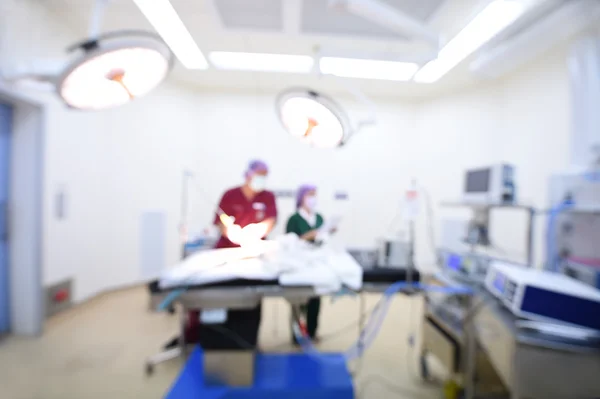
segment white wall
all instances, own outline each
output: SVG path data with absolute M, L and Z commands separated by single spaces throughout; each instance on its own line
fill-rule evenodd
M 48 160 L 46 202 L 47 219 L 46 281 L 51 282 L 76 275 L 78 292 L 89 293 L 101 288 L 133 283 L 139 278 L 139 216 L 144 210 L 161 210 L 167 213 L 167 263 L 175 262 L 179 254 L 177 230 L 182 174 L 185 169 L 193 170 L 199 189 L 192 189 L 191 227 L 198 229 L 209 223 L 215 205 L 224 189 L 242 183 L 242 174 L 249 159 L 256 157 L 266 160 L 271 168 L 269 184 L 274 189 L 294 189 L 300 184 L 311 181 L 320 187 L 321 209 L 326 215 L 340 213 L 345 217 L 338 237 L 350 247 L 373 247 L 377 237 L 396 231 L 389 229 L 391 219 L 398 214 L 404 193 L 412 177 L 417 177 L 420 184 L 430 187 L 436 199 L 459 195 L 462 178 L 462 170 L 469 160 L 479 157 L 484 161 L 491 156 L 490 141 L 480 134 L 481 123 L 460 127 L 438 139 L 439 132 L 430 134 L 416 124 L 428 122 L 416 118 L 421 114 L 414 105 L 378 103 L 378 127 L 362 131 L 345 148 L 329 151 L 319 151 L 301 145 L 283 133 L 273 110 L 274 94 L 196 93 L 166 86 L 148 97 L 126 107 L 96 115 L 66 112 L 56 109 L 49 116 L 50 136 L 47 146 Z M 63 186 L 67 194 L 67 218 L 63 221 L 55 220 L 53 213 L 53 196 Z M 278 203 L 281 216 L 277 231 L 282 231 L 285 220 L 294 210 L 293 199 L 281 199 Z M 425 240 L 420 240 L 418 256 L 422 263 L 432 264 L 433 257 Z M 350 199 L 346 204 L 333 201 L 334 191 L 347 191 Z M 358 116 L 362 111 L 345 100 L 350 115 Z M 470 142 L 469 146 L 452 148 L 455 142 Z M 455 108 L 447 113 L 454 117 Z
M 547 187 L 550 175 L 568 167 L 570 138 L 570 112 L 569 85 L 566 61 L 567 54 L 565 46 L 561 46 L 511 75 L 500 81 L 482 83 L 481 87 L 459 94 L 451 95 L 431 102 L 420 109 L 421 131 L 425 138 L 437 137 L 433 152 L 426 157 L 434 159 L 440 151 L 438 147 L 457 148 L 466 155 L 456 164 L 446 165 L 443 169 L 453 174 L 462 173 L 463 168 L 481 166 L 499 162 L 507 162 L 516 166 L 519 202 L 543 209 L 548 207 Z M 520 259 L 524 259 L 526 215 L 519 212 L 500 210 L 492 218 L 492 236 L 497 246 Z M 536 265 L 542 262 L 544 219 L 538 217 L 536 225 Z M 437 184 L 444 179 L 444 174 L 434 174 L 431 178 L 437 191 Z M 438 217 L 455 217 L 451 210 L 443 209 L 438 212 Z M 450 198 L 457 198 L 460 193 L 461 186 L 453 186 Z
M 508 161 L 518 166 L 518 185 L 519 194 L 523 201 L 532 204 L 539 209 L 546 209 L 556 204 L 550 204 L 548 194 L 549 179 L 553 174 L 566 171 L 570 163 L 572 127 L 571 120 L 571 108 L 569 78 L 567 68 L 567 49 L 561 46 L 513 76 L 509 81 L 501 83 L 504 91 L 505 105 L 502 116 L 504 133 L 496 138 L 498 154 Z M 535 265 L 541 266 L 544 261 L 546 217 L 537 217 L 535 227 Z M 514 233 L 515 219 L 507 217 L 499 227 L 497 234 L 509 240 L 513 237 L 520 238 Z M 509 242 L 508 247 L 517 248 Z
M 177 229 L 182 176 L 184 169 L 192 170 L 201 189 L 192 189 L 192 227 L 204 227 L 209 221 L 221 193 L 227 188 L 241 183 L 244 169 L 249 159 L 256 157 L 266 160 L 271 167 L 270 184 L 273 189 L 295 189 L 300 183 L 313 182 L 322 188 L 320 194 L 323 210 L 327 213 L 343 212 L 346 217 L 340 236 L 350 245 L 372 246 L 375 236 L 384 233 L 390 216 L 396 212 L 403 190 L 414 171 L 410 165 L 410 154 L 426 148 L 403 144 L 417 137 L 411 106 L 381 104 L 378 129 L 365 131 L 342 150 L 323 152 L 304 147 L 283 133 L 273 110 L 273 95 L 250 95 L 227 93 L 197 94 L 166 86 L 147 98 L 123 108 L 96 115 L 66 112 L 57 107 L 49 115 L 49 138 L 47 143 L 46 238 L 46 279 L 47 283 L 77 275 L 77 291 L 81 296 L 105 287 L 133 283 L 139 278 L 139 216 L 144 210 L 161 210 L 167 213 L 167 262 L 176 262 L 179 253 Z M 61 188 L 67 192 L 67 213 L 65 221 L 56 220 L 52 211 L 55 194 Z M 293 200 L 283 198 L 279 203 L 281 217 L 279 229 L 293 210 Z M 339 210 L 332 199 L 336 189 L 349 192 L 350 201 Z
M 179 254 L 177 229 L 182 175 L 184 168 L 194 171 L 205 195 L 194 190 L 192 218 L 200 228 L 211 218 L 212 206 L 224 189 L 241 182 L 243 170 L 249 158 L 262 157 L 271 165 L 270 185 L 276 189 L 292 189 L 302 182 L 317 183 L 324 214 L 343 213 L 345 217 L 339 237 L 350 246 L 371 247 L 376 237 L 389 233 L 390 220 L 398 213 L 404 193 L 412 177 L 429 189 L 435 202 L 459 198 L 465 168 L 503 160 L 517 164 L 520 195 L 538 206 L 545 206 L 547 176 L 565 166 L 568 156 L 568 92 L 562 51 L 558 51 L 501 82 L 426 103 L 378 102 L 378 126 L 362 131 L 347 147 L 333 151 L 316 151 L 298 144 L 282 132 L 273 110 L 274 94 L 246 93 L 194 92 L 167 84 L 149 96 L 123 108 L 99 113 L 81 113 L 70 111 L 52 97 L 43 96 L 47 106 L 45 166 L 44 221 L 44 282 L 48 284 L 75 277 L 77 301 L 105 289 L 140 281 L 139 228 L 141 213 L 148 210 L 165 211 L 168 225 L 166 263 L 176 262 Z M 0 41 L 0 61 L 54 55 L 75 39 L 63 26 L 57 26 L 36 3 L 14 2 L 18 6 L 3 23 L 11 23 L 10 36 Z M 434 259 L 427 240 L 424 213 L 418 224 L 417 258 L 421 266 L 430 265 Z M 499 237 L 511 237 L 505 247 L 519 251 L 515 232 L 522 229 L 503 217 Z M 66 219 L 58 220 L 55 214 L 55 198 L 59 189 L 66 191 Z M 278 203 L 283 220 L 293 209 L 293 200 L 283 199 Z M 331 199 L 335 190 L 347 190 L 351 201 L 341 204 Z M 356 119 L 364 110 L 359 106 L 343 99 L 349 113 Z M 436 209 L 437 220 L 444 215 Z

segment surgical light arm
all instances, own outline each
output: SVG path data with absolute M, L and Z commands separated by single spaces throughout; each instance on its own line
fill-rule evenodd
M 351 130 L 345 141 L 348 141 L 353 136 L 361 130 L 366 127 L 374 125 L 377 123 L 376 111 L 376 107 L 374 102 L 358 88 L 346 79 L 337 79 L 337 81 L 342 87 L 346 91 L 367 109 L 367 115 L 357 122 L 351 124 Z M 319 58 L 323 55 L 320 49 L 316 55 Z M 334 76 L 336 75 L 322 74 L 321 76 Z M 321 74 L 320 69 L 319 72 Z

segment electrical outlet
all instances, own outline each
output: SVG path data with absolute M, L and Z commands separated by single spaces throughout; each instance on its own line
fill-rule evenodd
M 273 192 L 276 197 L 279 198 L 294 198 L 295 196 L 295 191 L 293 190 L 274 190 Z
M 341 201 L 348 200 L 349 198 L 348 193 L 344 191 L 336 191 L 334 195 L 335 200 Z
M 73 290 L 72 292 L 73 283 L 72 279 L 69 279 L 50 286 L 46 288 L 46 293 L 45 297 L 46 303 L 46 317 L 48 318 L 71 307 L 72 305 L 72 298 Z

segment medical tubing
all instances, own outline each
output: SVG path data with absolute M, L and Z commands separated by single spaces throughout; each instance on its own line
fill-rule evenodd
M 428 235 L 429 243 L 433 252 L 435 253 L 437 248 L 436 243 L 435 235 L 434 216 L 433 206 L 430 194 L 426 188 L 422 186 L 417 186 L 418 190 L 424 193 L 426 203 Z
M 361 356 L 369 347 L 375 339 L 380 329 L 392 299 L 392 295 L 404 289 L 413 288 L 423 292 L 434 292 L 443 293 L 449 295 L 473 295 L 473 289 L 466 287 L 446 287 L 416 283 L 398 282 L 393 284 L 384 292 L 383 297 L 373 311 L 366 326 L 362 330 L 358 341 L 345 352 L 344 357 L 345 362 Z M 303 336 L 298 328 L 294 328 L 294 333 L 303 351 L 308 355 L 320 361 L 325 360 L 315 348 L 307 337 Z
M 209 195 L 207 193 L 198 182 L 194 180 L 195 175 L 191 172 L 187 172 L 186 177 L 191 177 L 191 185 L 201 194 L 200 197 L 203 202 L 208 205 L 214 206 L 215 204 L 209 199 Z M 216 212 L 219 217 L 223 216 L 230 217 L 221 209 L 220 204 L 216 206 Z
M 392 301 L 392 297 L 386 297 L 382 303 L 385 305 L 378 309 L 378 314 L 377 321 L 373 323 L 370 320 L 360 333 L 358 341 L 346 351 L 346 355 L 345 355 L 347 359 L 352 359 L 360 356 L 364 350 L 364 347 L 372 342 L 378 331 L 377 331 L 382 324 L 389 307 Z
M 379 312 L 379 316 L 374 325 L 370 324 L 371 319 L 361 334 L 361 337 L 355 345 L 348 350 L 348 355 L 354 355 L 357 350 L 358 352 L 358 356 L 360 356 L 364 350 L 370 346 L 375 339 L 382 325 L 390 305 L 393 298 L 392 295 L 401 290 L 407 288 L 414 288 L 428 292 L 437 292 L 452 295 L 470 295 L 474 292 L 470 288 L 464 287 L 444 287 L 432 285 L 412 284 L 401 282 L 393 285 L 387 289 L 381 301 L 384 301 L 384 305 Z
M 379 301 L 378 305 L 373 314 L 369 319 L 361 332 L 357 345 L 364 342 L 364 340 L 370 336 L 373 330 L 371 326 L 376 326 L 382 324 L 386 314 L 393 299 L 392 295 L 386 295 L 384 292 L 384 297 Z
M 572 207 L 573 203 L 569 201 L 566 201 L 555 207 L 550 210 L 549 215 L 548 224 L 546 234 L 546 269 L 554 272 L 558 271 L 559 258 L 560 254 L 556 253 L 556 248 L 555 250 L 556 243 L 555 224 L 557 216 L 563 211 Z
M 373 311 L 369 317 L 365 326 L 361 332 L 359 340 L 362 340 L 369 331 L 369 327 L 374 323 L 375 325 L 383 323 L 383 319 L 391 303 L 391 295 L 398 290 L 403 289 L 399 285 L 396 291 L 396 286 L 400 283 L 395 283 L 384 291 L 383 297 L 378 303 Z M 407 286 L 410 284 L 402 282 L 402 286 Z M 375 322 L 373 320 L 378 320 Z
M 387 297 L 383 297 L 378 303 L 371 313 L 365 326 L 361 331 L 357 343 L 350 347 L 346 352 L 348 357 L 348 353 L 353 353 L 361 349 L 360 347 L 364 341 L 365 335 L 369 333 L 368 327 L 373 324 L 373 320 L 376 318 L 380 319 L 387 313 L 387 309 L 392 300 Z M 374 324 L 382 323 L 381 320 Z
M 391 295 L 397 291 L 390 290 L 386 293 L 386 297 L 383 298 L 384 304 L 375 323 L 367 325 L 363 334 L 362 335 L 364 341 L 357 344 L 358 349 L 368 347 L 374 340 L 382 324 L 392 299 L 394 298 Z M 447 294 L 470 294 L 473 292 L 469 289 L 458 289 L 450 287 L 426 286 L 417 284 L 412 286 L 425 291 L 434 292 L 432 291 L 441 292 Z M 398 287 L 399 291 L 403 287 Z
M 183 288 L 179 288 L 181 289 L 174 290 L 169 293 L 161 302 L 158 306 L 157 309 L 159 311 L 164 311 L 168 309 L 174 301 L 182 295 L 187 289 Z
M 359 339 L 346 353 L 348 358 L 353 358 L 361 355 L 365 348 L 369 346 L 374 341 L 383 322 L 393 299 L 392 295 L 385 295 L 378 304 L 378 308 L 374 311 L 374 315 L 369 320 L 367 324 L 360 334 Z
M 378 320 L 374 328 L 370 325 L 366 327 L 361 334 L 361 337 L 358 342 L 347 351 L 344 357 L 348 361 L 352 360 L 355 358 L 362 356 L 363 352 L 370 346 L 375 339 L 380 328 L 383 323 L 383 320 L 392 298 L 387 296 L 379 303 L 384 305 L 381 308 Z M 432 290 L 443 292 L 450 294 L 454 294 L 473 293 L 469 290 L 460 289 L 458 290 L 448 287 L 438 287 L 434 286 L 424 288 L 432 288 Z M 310 346 L 303 345 L 303 349 L 309 349 L 310 354 L 316 351 Z M 365 335 L 368 338 L 365 340 Z

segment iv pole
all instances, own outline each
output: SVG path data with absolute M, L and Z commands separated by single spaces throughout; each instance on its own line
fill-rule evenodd
M 193 177 L 193 173 L 188 170 L 184 170 L 183 174 L 182 183 L 182 188 L 180 206 L 180 220 L 179 229 L 181 244 L 181 259 L 184 259 L 186 256 L 186 249 L 185 249 L 188 236 L 188 206 L 189 184 L 189 180 Z

